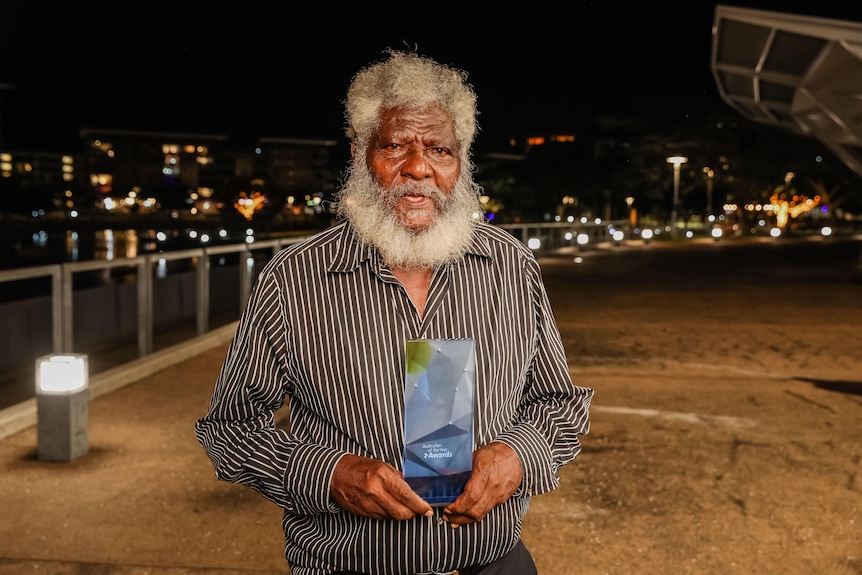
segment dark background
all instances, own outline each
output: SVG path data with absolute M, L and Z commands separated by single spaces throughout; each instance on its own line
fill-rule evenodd
M 693 102 L 730 110 L 720 99 L 709 67 L 715 3 L 698 0 L 632 3 L 585 1 L 544 6 L 531 3 L 475 8 L 459 4 L 434 4 L 336 7 L 326 2 L 319 10 L 284 2 L 187 3 L 129 2 L 50 3 L 16 0 L 0 3 L 0 106 L 0 135 L 6 147 L 53 149 L 76 145 L 81 127 L 279 137 L 343 138 L 342 102 L 351 77 L 361 67 L 382 57 L 385 48 L 410 48 L 467 71 L 479 97 L 480 131 L 476 147 L 493 146 L 502 139 L 540 133 L 577 131 L 597 113 L 643 113 L 639 102 L 658 101 L 676 109 L 682 120 Z M 862 7 L 852 2 L 746 1 L 727 4 L 862 21 Z

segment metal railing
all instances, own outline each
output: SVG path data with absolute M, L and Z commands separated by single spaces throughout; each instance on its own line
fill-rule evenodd
M 169 262 L 186 260 L 194 263 L 193 267 L 196 271 L 195 293 L 196 309 L 196 334 L 201 335 L 209 330 L 210 304 L 210 264 L 212 256 L 236 254 L 241 262 L 252 262 L 252 253 L 270 252 L 267 260 L 284 246 L 303 240 L 305 236 L 278 239 L 258 240 L 252 243 L 210 246 L 167 252 L 160 252 L 128 258 L 66 263 L 0 271 L 0 283 L 37 278 L 50 278 L 51 338 L 51 351 L 55 353 L 68 352 L 87 352 L 76 348 L 74 324 L 75 305 L 74 298 L 74 277 L 85 272 L 109 273 L 115 268 L 135 268 L 137 335 L 138 356 L 145 356 L 153 352 L 154 319 L 153 282 L 159 268 Z M 592 243 L 607 241 L 609 232 L 615 225 L 624 226 L 628 222 L 586 223 L 547 222 L 499 225 L 526 243 L 533 237 L 542 238 L 542 249 L 553 249 L 572 242 L 566 235 L 588 234 Z M 254 278 L 252 265 L 239 265 L 239 308 L 243 307 L 249 296 Z
M 284 246 L 304 240 L 306 236 L 260 240 L 249 243 L 209 246 L 116 259 L 66 263 L 0 271 L 0 286 L 8 282 L 41 278 L 45 283 L 50 282 L 49 295 L 36 300 L 26 289 L 21 297 L 25 304 L 10 306 L 8 302 L 0 302 L 0 385 L 3 373 L 31 365 L 35 358 L 46 353 L 92 353 L 97 349 L 103 353 L 122 342 L 129 349 L 133 338 L 137 348 L 134 354 L 128 349 L 123 357 L 130 359 L 145 357 L 154 352 L 155 329 L 173 321 L 189 322 L 189 298 L 193 298 L 194 329 L 184 325 L 184 337 L 202 336 L 210 330 L 215 307 L 223 306 L 225 297 L 238 298 L 231 305 L 236 319 L 247 301 L 255 279 L 255 266 L 263 264 Z M 586 223 L 548 222 L 500 225 L 525 243 L 541 237 L 540 251 L 573 244 L 573 236 L 587 234 L 592 244 L 609 240 L 609 230 L 626 223 Z M 114 284 L 115 289 L 88 294 L 76 286 L 76 278 L 89 272 L 102 284 Z M 215 276 L 221 280 L 213 283 L 212 262 L 237 257 L 238 285 L 224 286 L 235 278 L 233 263 Z M 171 264 L 184 270 L 184 278 L 173 282 L 163 281 Z M 122 276 L 124 285 L 116 288 L 117 279 L 110 276 L 116 272 Z M 211 293 L 221 296 L 221 301 L 214 306 Z M 46 325 L 47 307 L 50 307 L 50 328 Z M 172 301 L 176 299 L 183 300 L 180 311 Z M 156 309 L 156 291 L 161 308 Z
M 222 254 L 237 254 L 241 262 L 249 262 L 245 265 L 239 265 L 239 306 L 243 307 L 249 296 L 253 280 L 252 253 L 267 250 L 274 254 L 286 245 L 299 241 L 303 238 L 290 238 L 258 241 L 252 243 L 205 247 L 160 253 L 156 253 L 110 261 L 71 262 L 0 271 L 0 283 L 40 278 L 51 278 L 51 350 L 56 353 L 77 351 L 74 338 L 74 279 L 77 274 L 90 271 L 106 272 L 116 268 L 135 268 L 137 300 L 137 334 L 138 356 L 145 356 L 153 352 L 153 319 L 154 315 L 153 282 L 158 269 L 167 262 L 185 260 L 192 262 L 196 273 L 196 332 L 200 336 L 209 330 L 210 258 Z

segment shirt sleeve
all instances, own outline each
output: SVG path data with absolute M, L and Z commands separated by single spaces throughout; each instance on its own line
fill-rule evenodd
M 195 423 L 196 436 L 210 459 L 219 480 L 246 485 L 289 512 L 296 514 L 310 514 L 336 512 L 338 508 L 330 494 L 330 482 L 336 465 L 344 453 L 328 447 L 297 441 L 287 430 L 277 427 L 275 414 L 284 404 L 289 388 L 285 359 L 287 354 L 284 319 L 282 312 L 284 302 L 273 274 L 262 273 L 243 314 L 219 375 L 207 413 Z
M 496 439 L 513 448 L 520 460 L 523 473 L 522 483 L 514 496 L 531 496 L 551 491 L 559 485 L 559 469 L 577 456 L 581 450 L 579 436 L 589 433 L 589 410 L 593 395 L 592 389 L 575 385 L 570 376 L 565 352 L 538 266 L 534 259 L 528 259 L 526 269 L 532 284 L 537 325 L 534 355 L 515 422 Z

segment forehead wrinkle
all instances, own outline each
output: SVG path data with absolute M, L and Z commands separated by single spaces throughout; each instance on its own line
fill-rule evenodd
M 418 141 L 427 146 L 440 146 L 450 148 L 457 148 L 457 139 L 451 119 L 444 109 L 438 106 L 427 106 L 416 108 L 394 108 L 384 111 L 378 131 L 378 138 L 385 135 L 385 139 L 393 139 L 402 142 L 408 142 Z

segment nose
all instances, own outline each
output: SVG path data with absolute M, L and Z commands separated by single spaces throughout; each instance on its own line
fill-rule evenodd
M 431 177 L 431 172 L 430 165 L 425 155 L 425 150 L 417 148 L 410 148 L 403 161 L 400 172 L 402 177 L 416 180 L 420 180 Z

